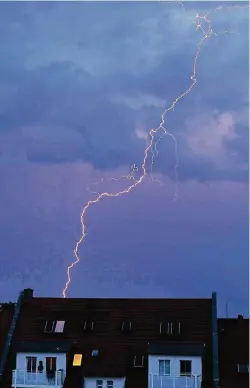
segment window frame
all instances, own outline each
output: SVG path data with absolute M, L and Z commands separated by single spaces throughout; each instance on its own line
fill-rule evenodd
M 56 372 L 57 368 L 57 357 L 53 357 L 49 356 L 45 358 L 45 368 L 46 372 L 51 371 Z
M 100 379 L 96 380 L 96 388 L 103 388 L 103 380 L 98 380 Z
M 107 380 L 107 388 L 114 388 L 114 381 L 112 380 Z
M 65 324 L 65 320 L 59 320 L 55 322 L 54 332 L 57 333 L 62 333 L 64 332 Z
M 140 368 L 144 367 L 144 355 L 136 355 L 138 356 L 134 356 L 134 367 L 136 368 Z M 138 357 L 141 361 L 139 365 L 139 362 L 138 364 L 136 363 Z
M 123 321 L 122 322 L 121 328 L 122 332 L 129 333 L 132 331 L 132 321 L 125 320 Z
M 37 370 L 37 357 L 35 356 L 26 356 L 26 371 L 29 373 L 35 373 Z M 29 360 L 30 362 L 30 371 L 28 368 Z M 33 361 L 35 361 L 35 366 L 34 368 Z
M 65 320 L 47 320 L 45 324 L 44 331 L 46 333 L 64 333 L 65 324 Z M 49 330 L 46 328 L 51 324 L 52 324 L 51 329 Z
M 160 335 L 165 335 L 169 336 L 173 335 L 173 321 L 163 321 L 161 322 L 160 323 Z
M 192 376 L 192 360 L 188 359 L 183 359 L 185 360 L 180 360 L 180 376 L 190 376 L 188 377 Z M 182 363 L 190 363 L 187 365 L 190 365 L 190 372 L 184 371 L 186 372 L 181 372 L 181 369 Z M 186 366 L 185 369 L 187 369 Z
M 84 332 L 93 332 L 94 330 L 94 321 L 89 320 L 85 320 L 84 322 L 83 329 Z
M 162 359 L 158 360 L 159 364 L 158 362 L 159 368 L 159 375 L 162 376 L 170 376 L 171 374 L 171 360 L 167 359 Z M 164 371 L 163 375 L 161 372 L 160 374 L 160 363 L 164 363 Z M 169 368 L 169 373 L 166 373 L 166 370 L 165 365 L 168 364 Z
M 74 353 L 72 364 L 73 367 L 80 367 L 82 364 L 82 359 L 83 355 L 79 353 Z

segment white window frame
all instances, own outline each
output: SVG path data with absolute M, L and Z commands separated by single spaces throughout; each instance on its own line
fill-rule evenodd
M 47 320 L 45 325 L 44 332 L 49 333 L 50 333 L 54 332 L 54 328 L 55 328 L 56 321 L 48 320 Z M 52 322 L 52 326 L 51 330 L 47 330 L 47 326 L 49 322 Z
M 163 359 L 159 360 L 159 375 L 162 376 L 170 376 L 171 374 L 171 361 L 168 359 Z M 163 375 L 161 372 L 160 374 L 160 363 L 164 363 L 164 371 Z M 169 368 L 169 373 L 166 373 L 166 364 L 168 364 Z
M 173 323 L 174 322 L 170 321 L 166 323 L 164 322 L 160 322 L 160 334 L 164 334 L 171 335 L 173 334 Z M 165 325 L 167 324 L 167 326 L 166 330 L 163 330 Z
M 37 371 L 37 357 L 35 356 L 26 356 L 26 370 L 28 373 L 35 373 Z M 31 361 L 31 370 L 29 372 L 28 369 L 28 362 L 29 358 Z M 34 368 L 32 368 L 34 365 L 36 367 Z M 34 369 L 35 369 L 35 372 L 32 370 Z
M 96 388 L 103 388 L 103 380 L 99 380 L 99 378 L 96 382 Z
M 112 380 L 107 380 L 107 388 L 114 388 L 114 381 Z
M 167 327 L 167 333 L 168 335 L 172 335 L 173 333 L 173 322 L 168 322 Z
M 86 331 L 87 330 L 87 326 L 89 321 L 86 320 L 84 323 L 84 331 Z M 94 327 L 94 323 L 92 320 L 91 324 L 90 331 L 93 331 Z
M 44 332 L 49 333 L 63 333 L 64 331 L 65 321 L 57 321 L 47 320 L 45 325 Z M 52 322 L 52 326 L 51 330 L 47 330 L 47 326 L 49 322 Z
M 129 330 L 131 333 L 132 327 L 132 322 L 130 321 L 123 321 L 122 324 L 122 331 L 124 331 L 124 327 L 127 322 L 129 323 Z
M 144 356 L 134 356 L 134 367 L 139 367 L 139 368 L 144 366 Z M 136 361 L 137 357 L 141 359 L 141 361 L 140 365 L 136 365 Z

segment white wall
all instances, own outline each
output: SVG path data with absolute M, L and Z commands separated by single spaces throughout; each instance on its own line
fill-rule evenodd
M 85 376 L 84 381 L 84 388 L 96 388 L 97 386 L 96 382 L 98 381 L 96 380 L 103 380 L 103 388 L 107 388 L 107 381 L 112 380 L 114 384 L 113 387 L 116 388 L 125 388 L 125 377 L 123 378 L 111 378 L 113 377 L 106 378 L 108 377 L 86 378 Z
M 187 356 L 177 356 L 155 355 L 149 355 L 149 364 L 148 371 L 149 369 L 149 374 L 159 374 L 159 360 L 170 360 L 170 375 L 179 376 L 180 376 L 180 360 L 191 360 L 192 362 L 192 367 L 191 374 L 196 375 L 201 375 L 202 373 L 202 361 L 201 357 Z
M 26 357 L 37 357 L 37 367 L 39 363 L 39 361 L 43 361 L 44 368 L 46 368 L 46 357 L 57 357 L 57 361 L 56 366 L 58 371 L 58 369 L 64 369 L 62 370 L 66 371 L 66 354 L 64 353 L 17 353 L 16 360 L 16 369 L 26 371 Z

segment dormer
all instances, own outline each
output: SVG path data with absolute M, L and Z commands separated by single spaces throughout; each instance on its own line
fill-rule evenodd
M 64 331 L 64 329 L 65 321 L 63 321 L 49 320 L 45 322 L 44 331 L 46 333 L 63 333 Z
M 86 332 L 92 332 L 94 329 L 94 322 L 90 320 L 85 320 L 83 327 L 83 331 Z
M 132 366 L 137 367 L 138 367 L 142 368 L 144 365 L 144 356 L 142 355 L 138 355 L 134 356 L 134 365 Z
M 160 335 L 165 336 L 172 336 L 177 337 L 181 335 L 181 322 L 179 321 L 162 321 L 164 322 L 160 322 L 160 327 L 159 329 Z
M 163 335 L 171 336 L 173 333 L 173 322 L 169 321 L 167 322 L 160 322 L 160 335 L 165 336 Z
M 181 322 L 179 321 L 175 321 L 174 324 L 174 334 L 177 335 L 181 335 L 181 331 L 182 327 L 181 326 Z
M 132 330 L 132 322 L 130 321 L 123 321 L 121 327 L 122 332 L 126 333 L 130 333 Z

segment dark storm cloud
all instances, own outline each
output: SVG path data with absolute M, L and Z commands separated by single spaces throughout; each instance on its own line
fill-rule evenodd
M 2 43 L 0 51 L 1 57 L 0 80 L 1 85 L 0 98 L 0 132 L 13 132 L 22 137 L 22 148 L 28 161 L 39 163 L 56 163 L 80 160 L 91 163 L 95 168 L 108 169 L 133 162 L 140 163 L 145 142 L 136 136 L 136 128 L 143 126 L 145 132 L 159 124 L 160 115 L 163 109 L 190 84 L 190 71 L 196 47 L 200 37 L 192 23 L 194 13 L 189 11 L 185 14 L 173 5 L 171 9 L 158 4 L 136 5 L 129 3 L 113 4 L 76 3 L 72 5 L 62 3 L 49 5 L 26 3 L 16 5 L 2 2 L 0 19 Z M 246 104 L 247 89 L 246 85 L 247 69 L 244 59 L 247 38 L 246 15 L 242 10 L 230 15 L 234 26 L 240 26 L 241 36 L 215 37 L 206 44 L 200 60 L 199 79 L 196 89 L 189 97 L 189 104 L 181 102 L 178 108 L 178 116 L 170 119 L 170 129 L 175 133 L 183 153 L 180 158 L 185 166 L 179 176 L 183 179 L 193 178 L 202 179 L 246 179 L 239 166 L 239 172 L 218 169 L 212 155 L 201 161 L 203 168 L 197 168 L 197 160 L 189 155 L 185 134 L 186 118 L 191 116 L 190 105 L 196 104 L 196 112 L 204 111 L 204 106 L 211 110 L 215 107 L 222 113 L 231 109 L 236 111 Z M 246 121 L 239 137 L 229 147 L 237 149 L 240 163 L 247 160 L 246 139 Z M 223 29 L 225 25 L 224 16 L 216 16 L 216 27 Z M 172 170 L 158 163 L 157 170 L 170 174 Z M 214 51 L 221 53 L 217 58 L 213 56 Z

